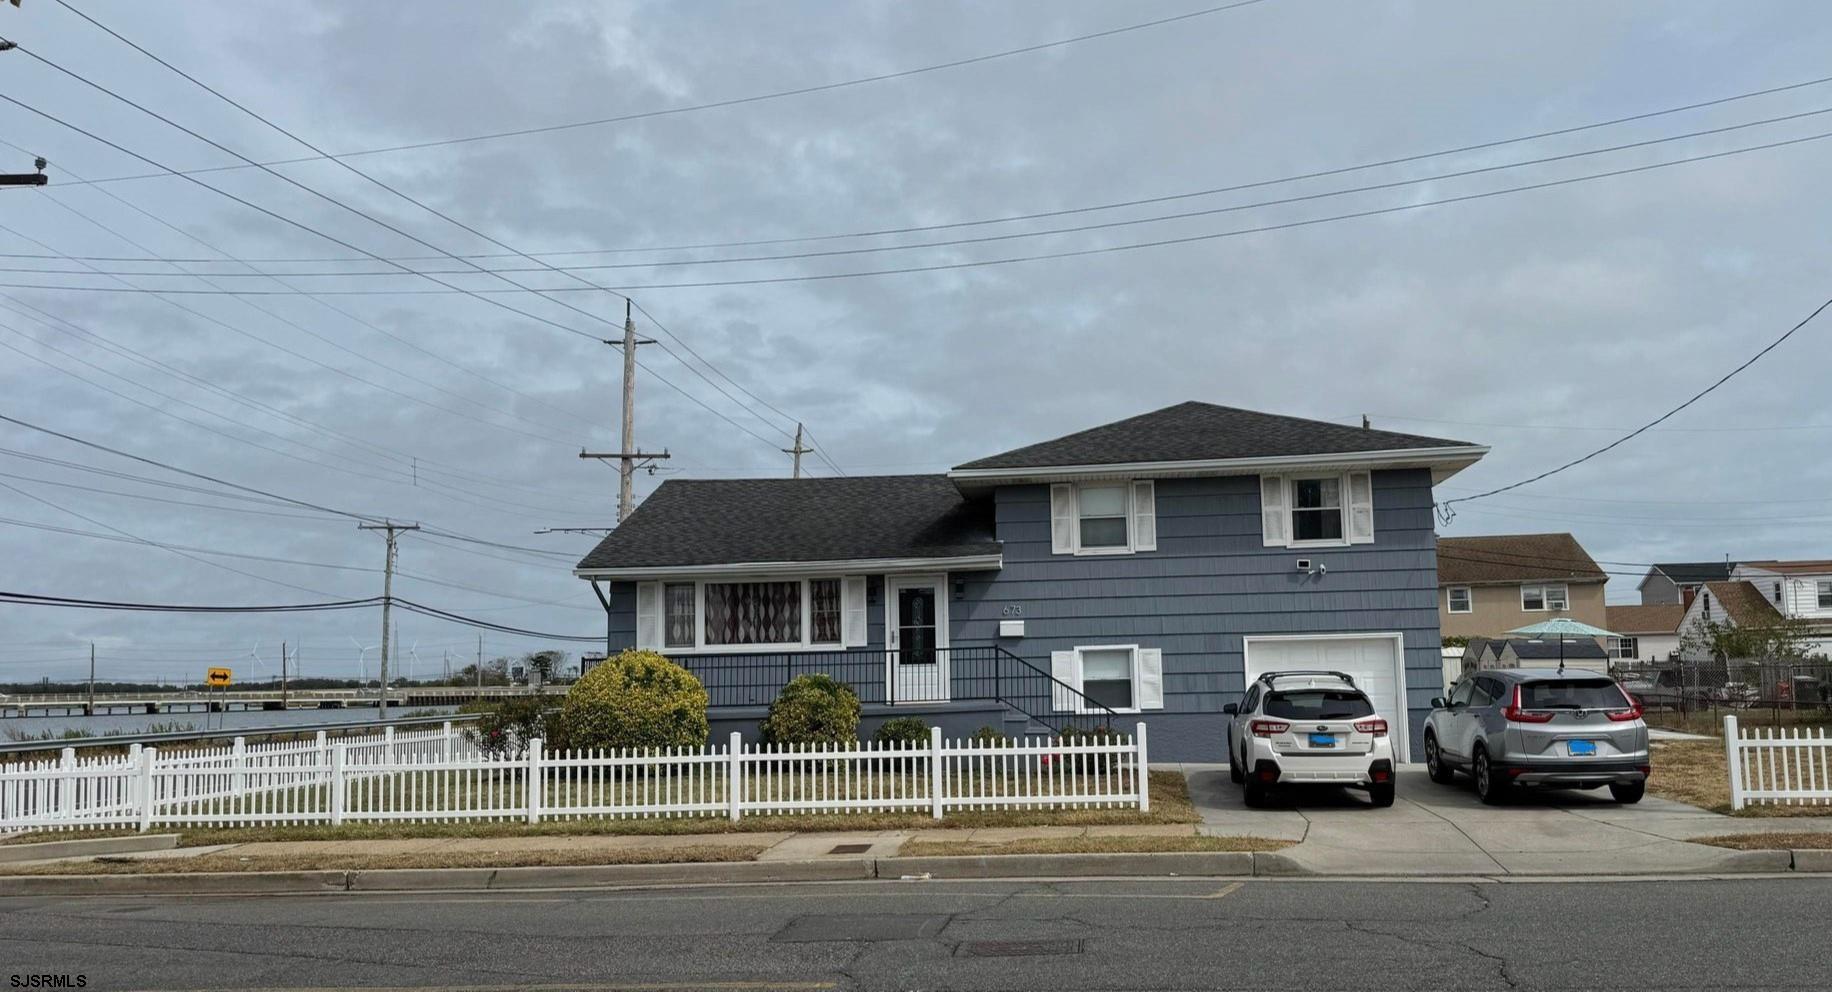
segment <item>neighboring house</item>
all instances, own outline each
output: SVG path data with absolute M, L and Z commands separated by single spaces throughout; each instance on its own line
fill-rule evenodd
M 1562 646 L 1556 638 L 1546 639 L 1511 638 L 1507 639 L 1475 639 L 1467 646 L 1464 664 L 1466 669 L 1557 669 L 1561 664 L 1568 670 L 1581 670 L 1607 674 L 1612 660 L 1605 649 L 1593 639 L 1567 639 Z
M 1832 609 L 1821 613 L 1815 608 L 1807 612 L 1789 614 L 1776 604 L 1778 599 L 1784 607 L 1790 604 L 1786 580 L 1774 578 L 1785 573 L 1774 566 L 1794 565 L 1826 567 L 1826 563 L 1793 563 L 1768 562 L 1746 574 L 1765 576 L 1760 578 L 1706 583 L 1697 591 L 1680 624 L 1681 646 L 1689 632 L 1702 631 L 1708 623 L 1744 628 L 1776 627 L 1790 617 L 1807 621 L 1810 631 L 1817 630 L 1821 636 L 1804 641 L 1800 646 L 1805 654 L 1832 654 L 1832 618 Z M 1805 573 L 1804 582 L 1815 582 L 1813 571 L 1792 574 L 1796 578 Z M 1693 649 L 1689 654 L 1695 656 L 1702 652 Z M 1749 566 L 1739 565 L 1739 570 Z
M 1497 637 L 1516 629 L 1563 615 L 1607 630 L 1603 590 L 1608 577 L 1569 533 L 1443 537 L 1437 541 L 1440 626 L 1444 636 Z
M 1608 606 L 1605 628 L 1620 636 L 1609 639 L 1608 650 L 1611 657 L 1620 661 L 1670 661 L 1679 651 L 1680 629 L 1687 608 L 1677 602 L 1664 604 Z
M 957 466 L 945 475 L 751 480 L 668 480 L 578 565 L 576 575 L 591 580 L 607 610 L 607 650 L 639 645 L 662 651 L 700 676 L 711 694 L 716 728 L 748 731 L 789 676 L 820 670 L 853 684 L 871 721 L 908 711 L 961 736 L 986 723 L 1015 732 L 1046 732 L 1076 717 L 1117 724 L 1150 723 L 1152 756 L 1166 760 L 1224 760 L 1224 704 L 1238 700 L 1252 678 L 1269 669 L 1320 668 L 1351 672 L 1394 723 L 1402 757 L 1421 731 L 1430 699 L 1442 692 L 1432 487 L 1482 457 L 1484 446 L 1195 403 L 1185 403 Z
M 1677 604 L 1688 608 L 1695 594 L 1706 582 L 1729 581 L 1736 563 L 1726 561 L 1722 562 L 1676 563 L 1656 563 L 1638 586 L 1642 605 L 1656 605 Z

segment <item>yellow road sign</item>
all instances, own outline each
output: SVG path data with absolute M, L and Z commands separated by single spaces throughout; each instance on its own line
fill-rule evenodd
M 232 678 L 231 668 L 212 667 L 207 670 L 207 684 L 214 686 L 227 686 L 231 684 Z

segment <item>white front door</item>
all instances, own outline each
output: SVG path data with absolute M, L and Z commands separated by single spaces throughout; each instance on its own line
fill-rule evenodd
M 889 688 L 892 700 L 898 703 L 947 701 L 950 697 L 949 678 L 946 579 L 941 576 L 891 576 L 886 578 L 885 623 Z
M 1245 678 L 1249 687 L 1257 676 L 1269 671 L 1292 670 L 1317 670 L 1338 671 L 1351 676 L 1359 688 L 1366 693 L 1378 713 L 1388 719 L 1397 760 L 1407 761 L 1408 741 L 1404 662 L 1401 637 L 1395 634 L 1352 634 L 1348 635 L 1270 636 L 1249 636 L 1245 638 Z

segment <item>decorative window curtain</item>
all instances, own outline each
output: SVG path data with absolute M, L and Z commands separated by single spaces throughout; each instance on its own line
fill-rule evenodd
M 694 647 L 694 631 L 695 586 L 691 583 L 667 584 L 665 590 L 665 646 L 670 647 Z
M 811 633 L 811 644 L 837 644 L 841 642 L 842 618 L 842 607 L 841 584 L 839 579 L 812 579 L 810 583 Z
M 796 644 L 801 642 L 801 582 L 708 583 L 704 586 L 705 643 L 709 645 L 775 644 Z

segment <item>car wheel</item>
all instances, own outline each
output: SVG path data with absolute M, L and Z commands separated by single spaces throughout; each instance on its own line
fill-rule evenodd
M 1448 784 L 1454 781 L 1455 773 L 1444 761 L 1436 736 L 1427 734 L 1424 741 L 1428 774 L 1432 781 L 1441 784 Z
M 1243 786 L 1244 800 L 1247 807 L 1256 808 L 1264 806 L 1267 800 L 1267 790 L 1265 785 L 1260 782 L 1255 778 L 1246 778 Z
M 1506 800 L 1506 785 L 1495 776 L 1486 749 L 1478 745 L 1475 751 L 1472 768 L 1478 796 L 1484 804 L 1499 805 Z
M 1373 806 L 1377 808 L 1391 807 L 1395 800 L 1395 784 L 1391 782 L 1382 784 L 1378 783 L 1369 786 L 1369 797 Z
M 1609 788 L 1612 796 L 1616 802 L 1624 804 L 1632 804 L 1637 803 L 1644 797 L 1646 789 L 1645 780 L 1631 783 L 1610 783 Z
M 1237 763 L 1237 757 L 1232 747 L 1230 747 L 1229 762 L 1229 772 L 1231 781 L 1235 784 L 1241 784 L 1245 781 L 1245 776 Z

